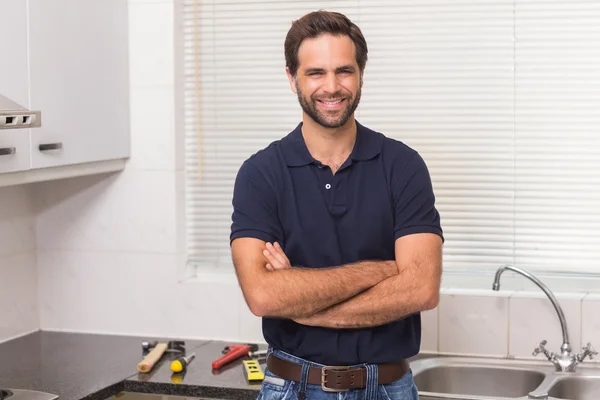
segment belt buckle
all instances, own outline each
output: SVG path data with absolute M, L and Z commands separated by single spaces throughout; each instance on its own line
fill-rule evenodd
M 324 366 L 320 369 L 322 370 L 321 375 L 321 386 L 323 391 L 328 392 L 346 392 L 350 390 L 348 389 L 334 389 L 324 386 L 327 382 L 327 371 L 339 371 L 348 370 L 351 368 L 347 366 Z

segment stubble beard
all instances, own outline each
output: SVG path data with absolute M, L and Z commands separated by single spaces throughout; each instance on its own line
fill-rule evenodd
M 296 79 L 295 84 L 299 103 L 304 112 L 305 113 L 318 124 L 326 128 L 338 128 L 344 126 L 348 121 L 358 106 L 361 96 L 362 78 L 355 98 L 348 93 L 337 92 L 332 98 L 340 98 L 344 97 L 346 102 L 346 107 L 339 117 L 336 118 L 334 113 L 319 110 L 317 106 L 317 98 L 314 94 L 308 99 L 303 94 Z

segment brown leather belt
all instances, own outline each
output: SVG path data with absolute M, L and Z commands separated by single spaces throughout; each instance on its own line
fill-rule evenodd
M 366 388 L 367 376 L 367 367 L 357 367 L 351 368 L 344 366 L 325 366 L 323 367 L 309 367 L 308 376 L 308 384 L 320 385 L 324 391 L 333 392 L 343 392 L 352 389 Z M 298 364 L 279 358 L 272 353 L 267 360 L 267 368 L 274 374 L 284 379 L 300 382 L 301 376 L 302 366 Z M 402 377 L 410 368 L 408 361 L 404 360 L 396 363 L 378 364 L 378 384 L 389 384 Z

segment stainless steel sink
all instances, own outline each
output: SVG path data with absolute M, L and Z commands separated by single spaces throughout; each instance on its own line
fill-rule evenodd
M 560 377 L 548 392 L 548 394 L 552 397 L 563 399 L 590 400 L 596 400 L 600 399 L 600 377 L 579 376 L 575 377 Z
M 486 400 L 530 399 L 535 398 L 553 400 L 600 400 L 600 364 L 596 365 L 589 363 L 579 365 L 577 372 L 569 373 L 557 372 L 552 364 L 546 361 L 503 359 L 472 357 L 452 357 L 441 356 L 419 359 L 410 363 L 420 398 L 425 399 Z
M 420 373 L 415 377 L 415 382 L 420 391 L 479 396 L 499 396 L 511 398 L 526 396 L 541 384 L 546 375 L 542 372 L 516 368 L 501 368 L 490 366 L 444 365 L 431 368 Z
M 58 396 L 53 394 L 38 391 L 17 389 L 4 389 L 0 388 L 0 400 L 54 400 L 58 398 Z

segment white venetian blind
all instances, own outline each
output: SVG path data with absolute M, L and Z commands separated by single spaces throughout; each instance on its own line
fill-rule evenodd
M 576 272 L 600 272 L 600 2 L 572 0 L 557 2 L 516 0 L 516 116 L 515 169 L 516 184 L 515 223 L 516 263 L 538 265 L 548 269 Z
M 513 208 L 514 48 L 513 1 L 430 1 L 363 1 L 360 9 L 359 24 L 370 45 L 371 60 L 366 70 L 363 99 L 359 117 L 362 122 L 406 143 L 422 155 L 429 167 L 446 240 L 444 255 L 445 268 L 491 268 L 513 260 Z
M 548 269 L 600 271 L 593 260 L 600 258 L 599 236 L 592 231 L 600 216 L 594 205 L 600 205 L 598 146 L 593 137 L 599 121 L 599 6 L 589 3 L 566 1 L 542 7 L 543 2 L 525 2 L 510 0 L 359 0 L 301 1 L 183 0 L 185 71 L 186 185 L 187 254 L 190 264 L 204 268 L 231 268 L 229 241 L 233 184 L 238 168 L 250 155 L 285 135 L 300 121 L 301 111 L 284 73 L 283 41 L 292 21 L 311 11 L 322 9 L 342 12 L 359 25 L 367 40 L 369 53 L 362 99 L 356 115 L 361 123 L 402 141 L 420 152 L 430 169 L 446 239 L 444 254 L 445 268 L 488 269 L 515 262 Z

